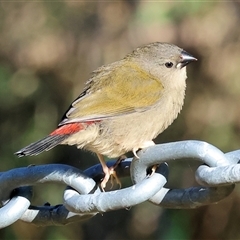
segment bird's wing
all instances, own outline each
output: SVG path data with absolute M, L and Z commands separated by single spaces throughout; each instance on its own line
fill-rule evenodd
M 94 75 L 92 79 L 88 82 L 89 88 L 86 87 L 85 91 L 74 101 L 63 117 L 62 121 L 59 125 L 73 122 L 92 121 L 115 117 L 117 116 L 131 113 L 144 111 L 148 108 L 156 103 L 161 97 L 163 86 L 158 79 L 151 74 L 143 70 L 136 64 L 123 62 L 118 66 L 113 68 L 113 70 L 106 66 L 106 73 L 103 67 L 93 73 Z

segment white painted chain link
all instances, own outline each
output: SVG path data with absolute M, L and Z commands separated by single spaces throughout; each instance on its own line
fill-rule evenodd
M 98 184 L 103 175 L 101 167 L 99 164 L 88 169 L 83 172 L 76 168 L 67 165 L 57 164 L 34 166 L 13 169 L 6 172 L 0 172 L 0 201 L 1 205 L 0 212 L 0 229 L 10 225 L 19 219 L 23 221 L 43 226 L 50 225 L 63 225 L 92 217 L 96 214 L 118 209 L 127 208 L 148 200 L 154 204 L 167 208 L 193 208 L 218 202 L 228 196 L 234 190 L 234 184 L 240 182 L 240 150 L 233 151 L 225 154 L 215 147 L 205 142 L 188 140 L 190 141 L 185 141 L 162 144 L 153 146 L 138 152 L 139 159 L 127 159 L 120 163 L 116 169 L 116 171 L 119 177 L 130 176 L 134 185 L 127 188 L 105 192 L 101 192 Z M 163 186 L 167 183 L 168 175 L 168 166 L 167 162 L 186 158 L 203 162 L 195 173 L 195 177 L 200 186 L 183 189 L 168 189 Z M 63 195 L 63 203 L 52 207 L 48 203 L 43 206 L 31 206 L 31 199 L 33 192 L 33 185 L 48 183 L 50 182 L 59 183 L 67 185 Z M 148 167 L 158 164 L 159 166 L 155 173 L 150 176 L 146 174 Z M 116 161 L 109 161 L 107 166 L 112 166 Z

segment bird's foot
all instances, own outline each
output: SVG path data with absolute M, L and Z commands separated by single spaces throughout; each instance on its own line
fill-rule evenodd
M 118 166 L 126 157 L 127 156 L 123 155 L 119 157 L 116 162 L 112 167 L 107 167 L 107 165 L 106 164 L 102 164 L 103 171 L 105 175 L 100 185 L 103 192 L 106 187 L 106 185 L 110 178 L 111 184 L 111 190 L 114 184 L 114 182 L 115 180 L 118 186 L 119 184 L 119 188 L 121 188 L 121 181 L 119 179 L 115 170 Z
M 125 155 L 121 155 L 116 161 L 115 164 L 109 169 L 112 169 L 113 173 L 111 175 L 111 188 L 112 188 L 114 184 L 114 179 L 116 182 L 118 186 L 119 184 L 119 190 L 122 186 L 121 181 L 119 179 L 115 170 L 121 162 L 127 158 Z
M 104 190 L 105 192 L 106 185 L 110 178 L 111 184 L 111 188 L 113 187 L 114 183 L 115 180 L 116 182 L 120 187 L 121 189 L 121 182 L 118 177 L 114 168 L 114 166 L 113 166 L 109 168 L 108 167 L 105 169 L 103 169 L 103 171 L 105 175 L 100 185 L 103 192 Z
M 157 168 L 158 168 L 159 165 L 157 164 L 153 166 L 152 165 L 151 171 L 149 175 L 150 176 L 151 176 L 155 173 Z
M 152 146 L 156 145 L 155 144 L 153 141 L 146 141 L 139 147 L 132 148 L 134 149 L 132 151 L 134 155 L 138 160 L 139 158 L 137 154 L 137 150 L 138 151 L 141 149 L 146 148 Z

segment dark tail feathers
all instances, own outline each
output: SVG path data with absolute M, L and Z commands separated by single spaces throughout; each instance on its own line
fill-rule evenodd
M 51 149 L 59 144 L 70 135 L 64 134 L 60 134 L 58 135 L 50 135 L 40 140 L 25 147 L 15 153 L 18 157 L 28 156 L 37 155 L 44 151 L 47 151 Z

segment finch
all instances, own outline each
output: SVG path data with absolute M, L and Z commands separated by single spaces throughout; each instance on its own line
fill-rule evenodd
M 125 56 L 122 60 L 100 67 L 93 71 L 82 92 L 72 103 L 64 115 L 57 128 L 44 138 L 25 147 L 15 153 L 18 157 L 37 155 L 43 151 L 47 151 L 60 144 L 75 145 L 79 148 L 83 148 L 96 153 L 103 168 L 105 176 L 101 184 L 103 190 L 113 170 L 108 168 L 104 160 L 104 156 L 111 158 L 119 157 L 127 152 L 132 151 L 136 155 L 137 150 L 154 144 L 152 140 L 167 128 L 174 120 L 182 108 L 184 101 L 186 85 L 186 65 L 196 60 L 198 60 L 184 50 L 172 44 L 155 42 L 137 48 L 131 53 Z

